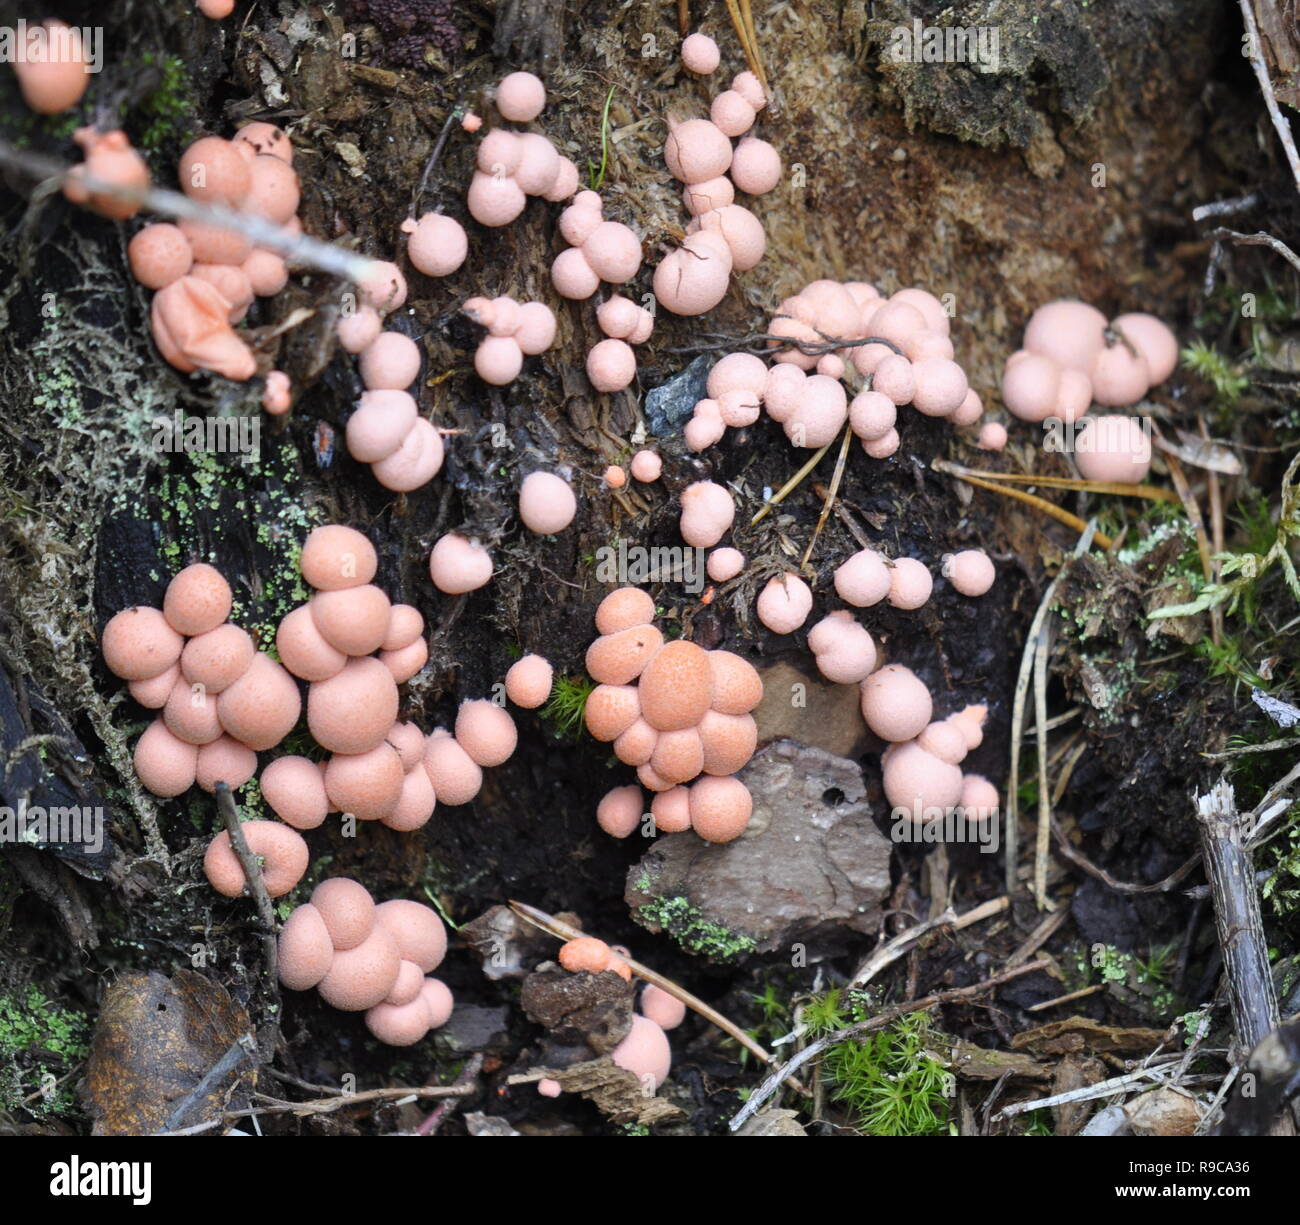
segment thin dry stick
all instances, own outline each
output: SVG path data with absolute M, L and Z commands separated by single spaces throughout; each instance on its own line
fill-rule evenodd
M 1158 1081 L 1167 1080 L 1168 1063 L 1161 1065 L 1141 1068 L 1133 1072 L 1088 1086 L 1036 1100 L 1010 1104 L 998 1112 L 994 1119 L 1007 1119 L 1026 1112 L 1079 1101 L 1088 1101 L 1115 1095 L 1131 1086 L 1153 1080 Z M 1176 1062 L 1179 1056 L 1169 1056 L 1169 1063 Z M 1204 1081 L 1214 1081 L 1216 1077 L 1204 1077 Z
M 953 470 L 950 474 L 968 483 L 997 493 L 1001 496 L 1020 501 L 1051 517 L 1082 534 L 1088 526 L 1083 519 L 1044 499 L 1020 490 L 1006 487 L 980 477 Z M 1115 544 L 1112 538 L 1094 529 L 1091 538 L 1102 548 L 1108 550 Z M 936 471 L 948 471 L 946 461 L 935 459 L 931 465 Z
M 1020 752 L 1024 725 L 1025 704 L 1038 637 L 1065 572 L 1064 567 L 1049 585 L 1037 610 L 1024 646 L 1013 702 L 1009 771 L 1007 787 L 1007 818 L 1005 886 L 1008 895 L 1014 895 L 1017 882 L 1019 813 L 1018 800 Z M 1077 558 L 1087 552 L 1096 536 L 1094 521 L 1083 525 L 1083 532 L 1074 553 Z M 1043 751 L 1040 743 L 1040 756 Z
M 235 853 L 245 874 L 249 890 L 255 902 L 262 929 L 262 938 L 266 992 L 269 998 L 266 1012 L 268 1019 L 259 1035 L 259 1059 L 267 1063 L 274 1056 L 279 1030 L 278 949 L 274 909 L 264 881 L 259 857 L 252 853 L 245 838 L 233 795 L 227 783 L 219 780 L 215 786 L 216 801 Z
M 1201 860 L 1200 852 L 1193 855 L 1178 868 L 1160 881 L 1149 884 L 1135 884 L 1118 880 L 1106 871 L 1090 861 L 1073 845 L 1059 825 L 1053 822 L 1053 831 L 1059 854 L 1087 874 L 1100 881 L 1113 891 L 1126 894 L 1143 894 L 1169 892 L 1177 886 L 1196 866 Z
M 1266 246 L 1282 256 L 1298 271 L 1300 271 L 1300 257 L 1287 245 L 1273 236 L 1262 231 L 1251 234 L 1240 233 L 1224 227 L 1218 227 L 1209 236 L 1219 242 L 1226 240 L 1240 245 L 1253 246 Z
M 1224 511 L 1221 480 L 1218 472 L 1209 469 L 1206 479 L 1211 521 L 1212 577 L 1216 582 L 1219 577 L 1221 566 L 1214 558 L 1225 552 L 1225 538 Z M 1216 644 L 1221 641 L 1223 632 L 1223 608 L 1216 604 L 1209 610 L 1213 640 Z M 1205 442 L 1210 443 L 1210 435 L 1203 417 L 1198 416 L 1199 434 Z
M 458 1109 L 463 1099 L 455 1098 L 443 1102 L 438 1106 L 424 1119 L 416 1130 L 417 1135 L 434 1135 L 447 1117 Z M 476 1082 L 484 1063 L 484 1055 L 480 1052 L 476 1052 L 465 1065 L 453 1083 L 453 1087 L 471 1086 Z
M 753 13 L 751 0 L 740 0 L 742 18 L 746 21 L 749 40 L 753 51 L 756 66 L 755 70 L 763 89 L 765 98 L 771 103 L 771 93 L 763 59 L 756 25 Z
M 832 445 L 828 442 L 813 455 L 760 509 L 751 520 L 750 527 L 756 525 L 788 496 L 792 493 L 817 465 Z
M 471 1095 L 477 1089 L 473 1084 L 463 1085 L 382 1088 L 298 1102 L 275 1101 L 273 1105 L 225 1112 L 226 1120 L 274 1114 L 294 1113 L 315 1115 L 332 1113 L 346 1107 L 377 1102 L 411 1099 L 457 1098 Z
M 257 1058 L 257 1043 L 252 1034 L 245 1034 L 234 1040 L 223 1055 L 179 1102 L 172 1110 L 160 1131 L 161 1135 L 172 1133 L 194 1107 L 202 1102 L 214 1088 L 222 1084 L 238 1066 L 246 1061 L 254 1065 Z
M 1213 581 L 1214 569 L 1211 557 L 1211 546 L 1199 505 L 1177 457 L 1166 449 L 1165 458 L 1172 479 L 1188 519 L 1194 530 L 1203 576 L 1207 584 Z M 1221 622 L 1212 621 L 1212 640 L 1217 646 L 1221 639 Z
M 1255 73 L 1269 113 L 1276 131 L 1285 151 L 1296 185 L 1300 190 L 1300 156 L 1297 152 L 1289 121 L 1283 116 L 1277 102 L 1264 60 L 1263 48 L 1251 0 L 1238 0 L 1247 34 L 1251 65 Z
M 629 957 L 623 957 L 624 961 L 637 976 L 667 992 L 722 1030 L 765 1064 L 774 1064 L 774 1058 L 763 1046 L 727 1018 L 677 984 Z M 585 938 L 585 933 L 535 907 L 511 899 L 508 903 L 513 911 L 532 925 L 562 941 Z M 792 1085 L 801 1093 L 807 1092 L 793 1080 Z
M 1038 485 L 1043 487 L 1121 496 L 1134 496 L 1154 501 L 1178 502 L 1177 493 L 1162 487 L 1149 485 L 1129 485 L 1067 477 L 1020 473 L 1000 473 L 970 468 L 936 457 L 931 466 L 943 472 L 964 477 L 974 476 L 989 481 L 1016 484 Z
M 765 1079 L 750 1096 L 745 1105 L 729 1123 L 729 1129 L 735 1133 L 776 1091 L 782 1082 L 828 1048 L 881 1029 L 909 1013 L 929 1010 L 934 1007 L 975 997 L 1026 974 L 1051 969 L 1053 964 L 1050 959 L 1043 959 L 1026 965 L 1005 970 L 979 983 L 932 994 L 887 1009 L 870 1018 L 824 1035 L 799 1052 Z
M 1007 963 L 1008 967 L 1014 967 L 1027 961 L 1064 923 L 1071 916 L 1068 908 L 1061 907 L 1046 916 L 1015 951 Z
M 950 907 L 941 914 L 904 931 L 868 956 L 855 973 L 850 983 L 850 988 L 860 988 L 882 970 L 907 953 L 914 944 L 931 931 L 949 927 L 956 932 L 1009 909 L 1009 898 L 1003 896 L 985 902 L 960 916 Z
M 800 570 L 807 566 L 819 536 L 832 510 L 844 474 L 852 432 L 851 427 L 846 426 L 832 479 L 813 533 L 800 564 Z
M 1035 648 L 1033 674 L 1035 720 L 1037 732 L 1036 753 L 1038 781 L 1038 821 L 1037 826 L 1034 877 L 1034 893 L 1040 911 L 1053 909 L 1054 905 L 1047 896 L 1047 874 L 1050 858 L 1051 795 L 1048 782 L 1047 703 L 1047 665 L 1050 654 L 1051 620 L 1048 616 L 1040 627 Z
M 1039 1012 L 1095 994 L 1105 989 L 1104 984 L 1094 984 L 1094 985 L 1026 1007 L 1025 1012 Z
M 252 214 L 197 202 L 179 193 L 152 187 L 141 192 L 86 175 L 78 180 L 91 192 L 140 203 L 143 208 L 162 216 L 200 221 L 240 233 L 257 245 L 275 250 L 286 259 L 355 282 L 363 282 L 374 269 L 375 260 L 301 234 L 293 233 Z M 17 149 L 0 139 L 0 166 L 7 166 L 34 180 L 47 180 L 53 186 L 61 185 L 73 168 L 55 159 Z
M 1215 761 L 1228 760 L 1241 755 L 1277 751 L 1283 749 L 1300 746 L 1300 737 L 1294 737 L 1270 741 L 1262 744 L 1242 746 L 1216 753 L 1203 752 L 1199 754 L 1208 761 Z

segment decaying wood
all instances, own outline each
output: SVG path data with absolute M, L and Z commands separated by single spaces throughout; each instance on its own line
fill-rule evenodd
M 1278 1006 L 1270 972 L 1253 866 L 1235 800 L 1234 788 L 1224 779 L 1195 801 L 1201 836 L 1202 854 L 1211 888 L 1219 940 L 1228 981 L 1235 1035 L 1242 1048 L 1252 1049 L 1279 1024 Z

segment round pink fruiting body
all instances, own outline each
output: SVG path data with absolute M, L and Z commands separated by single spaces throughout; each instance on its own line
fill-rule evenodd
M 519 500 L 520 518 L 529 530 L 541 535 L 557 533 L 568 527 L 576 514 L 577 504 L 572 488 L 563 478 L 549 472 L 534 472 L 524 479 L 520 489 Z
M 970 597 L 982 596 L 991 588 L 996 577 L 996 571 L 990 558 L 981 550 L 963 550 L 944 559 L 942 573 L 960 594 Z
M 456 533 L 449 533 L 439 538 L 430 554 L 430 574 L 435 587 L 447 594 L 460 594 L 478 589 L 490 580 L 492 573 L 491 555 L 485 548 Z
M 907 741 L 918 735 L 931 721 L 933 710 L 932 699 L 927 687 L 911 670 L 902 665 L 890 664 L 872 673 L 861 685 L 861 707 L 864 719 L 871 730 L 882 739 L 893 742 Z
M 408 218 L 401 227 L 408 235 L 407 254 L 413 266 L 419 271 L 429 276 L 440 277 L 448 276 L 462 266 L 467 255 L 468 242 L 464 227 L 454 218 L 436 212 L 423 214 L 418 222 Z
M 546 90 L 541 80 L 535 74 L 520 71 L 512 73 L 503 78 L 496 88 L 495 99 L 498 110 L 504 118 L 513 122 L 527 123 L 535 119 L 546 106 Z
M 680 523 L 680 531 L 685 542 L 693 547 L 712 548 L 731 527 L 735 514 L 735 506 L 731 494 L 724 488 L 708 480 L 690 484 L 681 494 L 682 513 Z
M 689 71 L 702 75 L 708 75 L 715 71 L 720 63 L 720 50 L 715 40 L 699 31 L 687 36 L 682 42 L 680 51 L 682 63 Z
M 636 357 L 630 346 L 622 339 L 608 338 L 599 342 L 589 351 L 586 362 L 586 370 L 592 386 L 600 393 L 612 393 L 622 390 L 632 382 L 636 374 Z
M 709 554 L 706 565 L 708 576 L 715 582 L 726 582 L 743 572 L 746 562 L 745 556 L 738 550 L 729 547 L 715 549 Z
M 659 479 L 662 473 L 662 459 L 656 452 L 649 450 L 640 450 L 633 456 L 630 465 L 631 474 L 636 481 L 644 483 L 650 483 Z
M 774 633 L 787 634 L 795 631 L 803 625 L 811 611 L 813 600 L 812 593 L 805 582 L 796 575 L 789 574 L 770 579 L 759 596 L 757 602 L 757 614 L 761 622 Z

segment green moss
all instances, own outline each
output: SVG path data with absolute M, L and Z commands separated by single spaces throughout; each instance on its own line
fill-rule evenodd
M 555 679 L 551 695 L 541 712 L 543 720 L 550 724 L 557 738 L 577 738 L 582 730 L 586 703 L 595 686 L 595 682 L 584 676 L 570 677 L 560 676 Z
M 854 1123 L 863 1133 L 873 1136 L 933 1136 L 948 1132 L 949 1103 L 956 1081 L 939 1054 L 947 1040 L 931 1031 L 928 1014 L 916 1011 L 885 1030 L 831 1046 L 822 1060 L 822 1074 L 834 1099 L 847 1109 Z M 874 1010 L 865 997 L 853 994 L 846 1003 L 836 989 L 804 1006 L 802 1017 L 810 1035 L 817 1036 L 867 1018 Z
M 138 132 L 138 145 L 149 153 L 167 153 L 175 151 L 178 146 L 189 143 L 196 131 L 194 120 L 197 110 L 194 90 L 183 60 L 174 56 L 156 56 L 151 52 L 140 56 L 145 69 L 156 69 L 160 78 L 158 86 L 146 97 L 132 117 L 134 130 Z
M 0 1109 L 7 1111 L 25 1110 L 39 1116 L 61 1115 L 76 1109 L 76 1101 L 69 1087 L 56 1084 L 88 1051 L 89 1021 L 83 1012 L 54 1005 L 38 988 L 31 986 L 21 993 L 0 995 Z
M 756 950 L 756 942 L 752 937 L 734 932 L 719 924 L 706 920 L 700 910 L 691 904 L 685 896 L 653 898 L 637 908 L 638 918 L 649 927 L 661 929 L 673 937 L 686 951 L 718 961 L 733 960 Z

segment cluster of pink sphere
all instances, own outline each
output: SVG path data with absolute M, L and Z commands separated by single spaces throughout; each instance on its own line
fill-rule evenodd
M 464 303 L 461 311 L 487 330 L 475 353 L 474 363 L 476 371 L 485 382 L 495 386 L 506 386 L 521 373 L 524 355 L 537 355 L 546 351 L 554 341 L 557 328 L 556 316 L 544 303 L 533 301 L 520 303 L 507 295 L 492 299 L 473 297 Z
M 775 188 L 783 171 L 779 152 L 768 142 L 746 134 L 767 102 L 761 83 L 751 72 L 741 72 L 729 88 L 712 101 L 711 118 L 680 121 L 669 115 L 670 132 L 663 151 L 669 170 L 684 185 L 683 202 L 692 219 L 681 247 L 667 255 L 656 269 L 653 284 L 656 298 L 668 311 L 685 316 L 701 315 L 716 306 L 726 293 L 732 272 L 746 271 L 761 261 L 767 244 L 762 223 L 748 209 L 734 203 L 736 190 L 757 196 Z M 701 57 L 689 38 L 683 46 L 683 59 L 688 68 L 714 62 L 712 54 Z M 743 137 L 735 147 L 733 137 Z
M 529 196 L 538 196 L 557 203 L 573 197 L 579 186 L 579 172 L 572 160 L 559 154 L 552 142 L 540 133 L 520 133 L 503 127 L 489 130 L 481 140 L 476 156 L 476 168 L 467 195 L 467 206 L 474 219 L 491 228 L 509 225 L 523 212 Z M 497 109 L 505 120 L 527 124 L 538 117 L 546 103 L 546 90 L 541 80 L 531 73 L 515 72 L 504 78 L 497 86 L 495 98 Z
M 665 1031 L 675 1028 L 685 1019 L 685 1006 L 675 996 L 648 982 L 642 992 L 628 1033 L 609 1055 L 616 1065 L 632 1072 L 649 1092 L 656 1091 L 671 1071 L 671 1050 Z M 558 959 L 561 966 L 572 973 L 615 973 L 629 982 L 632 972 L 617 950 L 600 940 L 584 936 L 566 942 L 559 951 Z M 561 1085 L 550 1077 L 538 1081 L 538 1091 L 543 1097 L 558 1097 L 562 1091 Z
M 1147 313 L 1128 313 L 1109 321 L 1097 308 L 1076 300 L 1058 300 L 1036 309 L 1026 326 L 1022 348 L 1008 358 L 1002 378 L 1002 395 L 1008 411 L 1022 420 L 1038 422 L 1053 418 L 1072 424 L 1085 416 L 1094 403 L 1109 408 L 1129 407 L 1141 401 L 1152 387 L 1167 380 L 1178 363 L 1178 344 L 1173 332 L 1159 319 Z M 1075 454 L 1080 472 L 1085 478 L 1120 483 L 1140 483 L 1150 469 L 1150 439 L 1133 418 L 1103 416 L 1089 421 L 1079 433 Z
M 127 249 L 134 278 L 155 292 L 151 305 L 151 330 L 160 352 L 171 365 L 187 374 L 201 368 L 237 381 L 246 381 L 257 372 L 256 356 L 232 326 L 243 320 L 255 297 L 269 297 L 281 292 L 289 278 L 285 260 L 277 252 L 256 246 L 237 230 L 184 218 L 176 223 L 149 223 L 134 235 Z M 182 155 L 178 175 L 182 191 L 195 201 L 234 209 L 297 233 L 302 228 L 296 213 L 301 199 L 291 143 L 281 128 L 258 122 L 241 128 L 232 141 L 213 136 L 197 139 Z M 277 380 L 278 390 L 267 398 L 268 411 L 287 411 L 287 388 Z
M 346 425 L 346 442 L 353 459 L 369 464 L 375 477 L 385 488 L 408 493 L 428 483 L 443 467 L 444 447 L 438 428 L 420 414 L 417 402 L 408 389 L 418 376 L 421 364 L 420 348 L 410 337 L 395 331 L 381 331 L 360 353 L 360 373 L 366 389 Z
M 119 613 L 106 625 L 101 645 L 108 668 L 128 681 L 135 700 L 162 713 L 138 741 L 134 758 L 137 774 L 147 789 L 162 797 L 178 796 L 196 782 L 210 792 L 220 780 L 237 789 L 257 773 L 257 753 L 276 747 L 295 726 L 304 706 L 295 678 L 307 682 L 307 726 L 316 743 L 332 755 L 322 764 L 300 756 L 280 757 L 267 765 L 261 780 L 263 798 L 284 824 L 251 821 L 243 828 L 279 865 L 267 887 L 277 896 L 293 887 L 306 869 L 306 848 L 296 831 L 317 828 L 333 810 L 407 832 L 427 823 L 439 799 L 452 805 L 468 803 L 482 786 L 482 768 L 501 764 L 513 753 L 518 737 L 510 715 L 490 701 L 466 701 L 459 710 L 454 735 L 438 728 L 427 737 L 413 724 L 398 722 L 399 686 L 417 673 L 429 657 L 422 615 L 410 605 L 395 605 L 371 582 L 378 567 L 374 548 L 361 533 L 338 524 L 315 529 L 304 545 L 300 568 L 316 591 L 311 600 L 283 617 L 275 636 L 280 663 L 257 651 L 248 632 L 226 621 L 233 600 L 228 583 L 213 567 L 199 563 L 184 570 L 169 583 L 162 610 L 138 606 Z M 213 843 L 228 860 L 233 853 L 224 832 Z
M 883 459 L 897 451 L 896 409 L 909 404 L 923 415 L 943 418 L 957 428 L 976 424 L 983 412 L 983 405 L 954 359 L 948 312 L 935 296 L 917 287 L 904 288 L 886 299 L 869 283 L 818 280 L 779 304 L 769 328 L 775 346 L 787 345 L 774 355 L 775 366 L 788 365 L 806 374 L 806 381 L 793 374 L 773 374 L 773 384 L 765 390 L 765 407 L 793 439 L 821 438 L 822 442 L 804 441 L 801 446 L 823 446 L 848 419 L 868 456 Z M 818 378 L 836 381 L 844 377 L 849 365 L 871 385 L 841 409 L 841 400 Z M 823 354 L 804 352 L 800 346 L 824 348 L 839 341 L 851 342 Z M 870 338 L 888 343 L 860 343 Z
M 870 730 L 889 743 L 881 758 L 885 796 L 893 808 L 909 810 L 917 824 L 926 824 L 950 809 L 963 808 L 967 819 L 982 819 L 992 814 L 999 802 L 996 787 L 982 776 L 962 773 L 960 762 L 983 741 L 982 727 L 988 713 L 983 705 L 968 706 L 942 720 L 933 720 L 933 700 L 926 685 L 904 665 L 891 664 L 877 670 L 861 684 L 861 710 Z
M 366 1026 L 377 1040 L 392 1046 L 412 1046 L 451 1018 L 454 1003 L 451 991 L 440 979 L 431 976 L 446 955 L 447 937 L 443 922 L 432 908 L 403 898 L 376 904 L 367 889 L 351 878 L 333 877 L 318 884 L 309 901 L 293 910 L 281 929 L 278 945 L 279 977 L 285 987 L 299 992 L 315 988 L 327 1003 L 341 1011 L 364 1012 Z
M 219 780 L 235 788 L 252 779 L 257 767 L 256 753 L 274 746 L 293 728 L 302 707 L 294 681 L 277 662 L 258 652 L 248 632 L 228 621 L 233 599 L 228 582 L 214 567 L 201 563 L 184 568 L 167 586 L 162 610 L 140 605 L 120 611 L 105 625 L 100 646 L 109 671 L 128 682 L 131 696 L 144 707 L 161 712 L 138 740 L 134 753 L 135 771 L 147 790 L 164 798 L 180 795 L 196 783 L 211 793 Z
M 597 343 L 588 354 L 586 368 L 589 380 L 597 391 L 607 393 L 619 391 L 631 383 L 636 374 L 636 356 L 631 346 L 646 343 L 654 330 L 654 315 L 644 307 L 621 295 L 612 295 L 596 309 L 597 324 L 607 339 Z
M 753 757 L 758 729 L 751 712 L 762 699 L 763 687 L 756 670 L 745 660 L 727 651 L 708 651 L 684 639 L 667 642 L 654 624 L 654 601 L 639 588 L 625 587 L 610 593 L 599 605 L 595 619 L 599 635 L 586 652 L 587 671 L 598 684 L 588 698 L 583 718 L 594 739 L 611 744 L 620 761 L 636 767 L 640 783 L 656 794 L 650 808 L 657 828 L 666 834 L 691 829 L 708 842 L 728 842 L 742 834 L 752 813 L 752 796 L 735 775 Z M 597 822 L 611 836 L 626 838 L 639 826 L 644 810 L 641 786 L 633 785 L 613 789 L 600 801 Z

